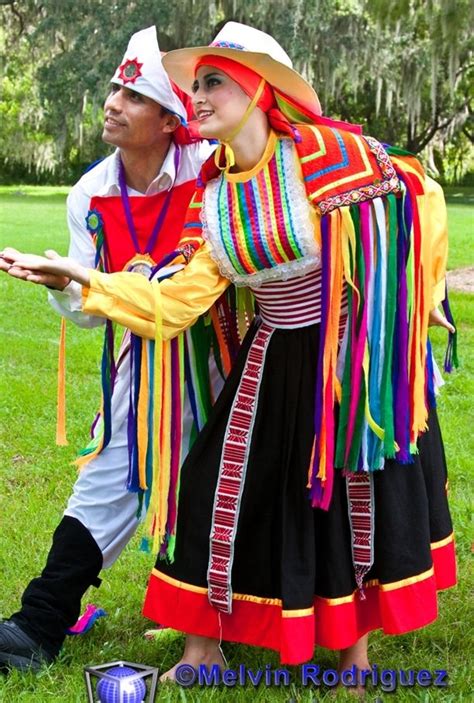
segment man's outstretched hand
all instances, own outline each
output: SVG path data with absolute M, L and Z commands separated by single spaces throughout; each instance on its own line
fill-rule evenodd
M 21 257 L 28 256 L 13 248 L 8 247 L 1 253 L 0 260 L 0 271 L 3 271 L 15 278 L 43 285 L 53 289 L 62 290 L 67 286 L 70 281 L 69 277 L 52 273 L 36 271 L 16 265 L 15 262 Z
M 0 270 L 6 271 L 10 276 L 60 290 L 64 289 L 71 279 L 83 285 L 89 285 L 89 274 L 87 269 L 69 257 L 62 257 L 53 250 L 46 250 L 45 256 L 23 253 L 13 248 L 8 247 L 0 253 Z

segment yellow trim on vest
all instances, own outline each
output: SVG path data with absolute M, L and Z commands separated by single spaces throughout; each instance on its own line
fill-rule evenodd
M 225 177 L 226 180 L 232 183 L 236 183 L 247 182 L 265 167 L 274 155 L 278 139 L 278 137 L 275 131 L 271 129 L 270 131 L 265 149 L 257 164 L 249 170 L 236 172 L 226 172 Z
M 309 200 L 314 200 L 329 190 L 331 190 L 359 178 L 372 174 L 373 170 L 370 164 L 368 156 L 362 142 L 362 138 L 358 137 L 353 137 L 360 152 L 361 158 L 365 166 L 365 170 L 355 174 L 353 173 L 334 182 L 327 184 L 309 196 Z
M 303 164 L 321 157 L 326 154 L 326 146 L 323 139 L 321 134 L 316 127 L 311 126 L 309 127 L 315 136 L 319 147 L 319 151 L 313 153 L 306 156 L 302 157 L 300 163 Z

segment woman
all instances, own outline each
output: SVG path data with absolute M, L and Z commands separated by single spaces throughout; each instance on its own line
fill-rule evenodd
M 84 285 L 83 310 L 113 318 L 139 335 L 160 341 L 174 337 L 210 308 L 231 283 L 252 289 L 261 314 L 253 321 L 210 418 L 190 452 L 181 473 L 174 559 L 158 561 L 151 577 L 144 612 L 150 618 L 188 634 L 182 661 L 192 665 L 222 663 L 219 642 L 222 638 L 279 650 L 282 662 L 296 664 L 312 658 L 315 644 L 341 650 L 340 667 L 368 668 L 367 633 L 377 627 L 396 634 L 426 625 L 436 617 L 436 590 L 455 585 L 452 528 L 445 493 L 446 471 L 436 415 L 429 414 L 429 431 L 418 438 L 426 423 L 425 397 L 431 390 L 426 352 L 428 313 L 442 299 L 444 212 L 436 185 L 426 179 L 417 161 L 399 152 L 389 155 L 375 140 L 362 137 L 357 127 L 324 119 L 314 90 L 291 67 L 291 60 L 272 38 L 258 30 L 231 22 L 225 25 L 211 46 L 170 52 L 163 61 L 175 83 L 192 93 L 201 136 L 221 141 L 216 157 L 204 166 L 184 231 L 195 253 L 185 270 L 159 285 L 132 274 L 91 273 L 66 261 L 4 254 L 25 269 L 64 272 Z

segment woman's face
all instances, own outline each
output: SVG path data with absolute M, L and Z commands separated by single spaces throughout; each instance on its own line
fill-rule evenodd
M 194 110 L 199 124 L 199 130 L 202 137 L 225 140 L 239 125 L 251 100 L 235 81 L 218 69 L 211 66 L 202 65 L 198 68 L 195 81 L 192 85 Z

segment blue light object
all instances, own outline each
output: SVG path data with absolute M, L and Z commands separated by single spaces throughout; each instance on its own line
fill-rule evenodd
M 116 681 L 112 681 L 104 678 L 100 679 L 97 685 L 96 690 L 100 703 L 142 703 L 146 694 L 146 684 L 143 678 L 137 678 L 127 681 L 126 679 L 134 676 L 138 673 L 135 669 L 125 666 L 116 666 L 106 671 L 107 676 L 115 677 Z

